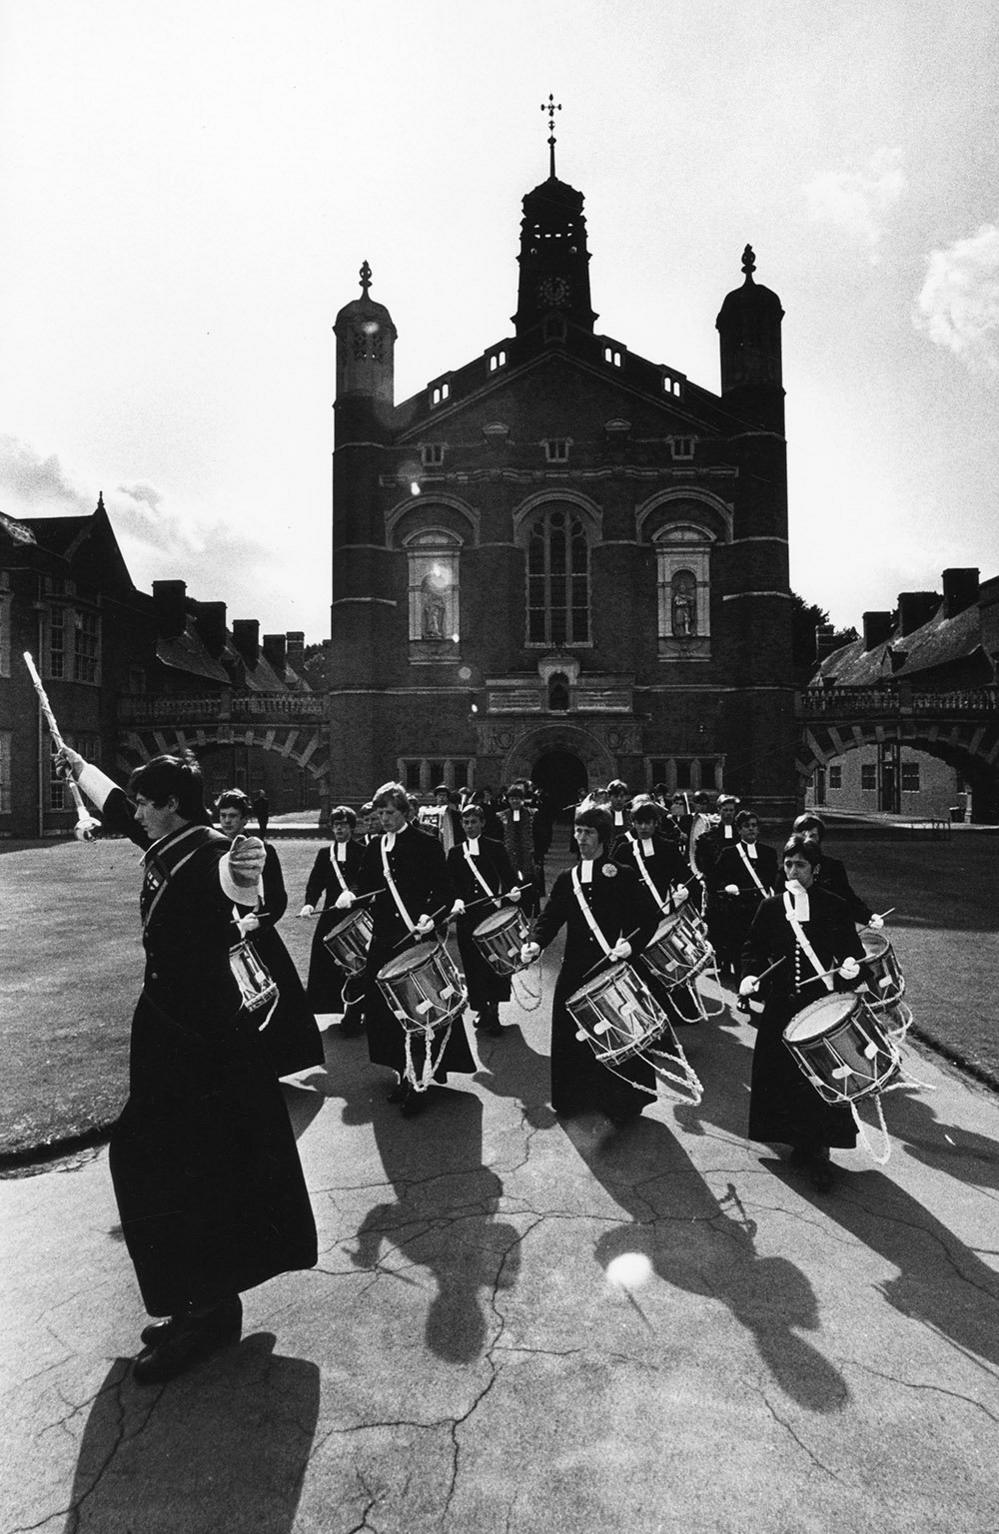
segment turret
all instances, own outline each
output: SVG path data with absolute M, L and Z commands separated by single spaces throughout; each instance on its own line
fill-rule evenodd
M 784 435 L 784 417 L 782 370 L 781 325 L 784 313 L 779 297 L 771 290 L 755 281 L 753 274 L 756 263 L 753 249 L 747 244 L 743 254 L 742 267 L 745 277 L 743 285 L 726 296 L 716 321 L 720 339 L 721 395 L 735 412 L 753 422 Z
M 512 317 L 518 336 L 554 313 L 592 333 L 597 316 L 591 307 L 583 195 L 555 176 L 555 139 L 553 128 L 549 135 L 550 177 L 524 197 L 519 260 L 520 270 L 517 313 Z M 555 111 L 560 109 L 550 96 L 548 105 L 542 105 L 553 125 Z
M 361 298 L 353 300 L 339 311 L 334 326 L 336 341 L 335 444 L 356 440 L 383 440 L 394 404 L 394 348 L 397 332 L 388 309 L 370 298 L 371 268 L 366 260 L 360 269 Z

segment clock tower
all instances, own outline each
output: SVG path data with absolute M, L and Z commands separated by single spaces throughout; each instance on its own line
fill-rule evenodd
M 550 177 L 524 197 L 519 261 L 520 271 L 517 314 L 512 318 L 518 336 L 544 321 L 551 315 L 561 315 L 568 322 L 592 333 L 596 317 L 590 302 L 589 262 L 582 194 L 555 176 L 554 112 L 560 110 L 551 97 L 542 110 L 548 112 L 552 129 L 549 137 Z

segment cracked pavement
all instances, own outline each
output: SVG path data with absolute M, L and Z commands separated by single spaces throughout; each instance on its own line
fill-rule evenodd
M 582 1530 L 706 1534 L 993 1533 L 999 1526 L 999 1274 L 995 1215 L 999 1173 L 999 1099 L 934 1056 L 909 1048 L 914 1073 L 933 1090 L 892 1092 L 884 1102 L 894 1152 L 887 1167 L 839 1151 L 836 1190 L 822 1196 L 773 1152 L 743 1140 L 752 1031 L 732 1016 L 684 1032 L 682 1041 L 706 1090 L 701 1105 L 659 1103 L 624 1131 L 598 1116 L 561 1125 L 546 1106 L 549 955 L 541 1010 L 508 1009 L 506 1036 L 476 1040 L 482 1070 L 435 1094 L 424 1115 L 407 1122 L 385 1101 L 386 1073 L 368 1065 L 364 1043 L 328 1032 L 326 1092 L 287 1094 L 320 1229 L 320 1266 L 247 1293 L 243 1343 L 163 1388 L 137 1388 L 128 1370 L 144 1317 L 122 1244 L 103 1150 L 0 1183 L 4 1448 L 0 1470 L 0 1534 L 42 1529 L 47 1534 L 319 1534 L 567 1534 Z

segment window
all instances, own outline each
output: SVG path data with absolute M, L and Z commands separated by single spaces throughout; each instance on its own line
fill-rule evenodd
M 467 761 L 455 761 L 451 763 L 452 771 L 452 786 L 456 788 L 463 788 L 468 785 L 469 771 L 469 765 Z
M 52 605 L 48 612 L 48 660 L 47 675 L 52 678 L 62 678 L 66 675 L 65 664 L 65 627 L 66 609 L 58 605 Z
M 619 348 L 612 345 L 604 346 L 603 354 L 605 362 L 618 368 L 622 366 L 623 359 L 622 352 Z
M 421 445 L 421 462 L 426 467 L 438 467 L 443 464 L 445 452 L 444 444 L 438 443 L 427 443 Z
M 0 814 L 10 814 L 12 810 L 11 790 L 12 774 L 12 732 L 8 730 L 0 730 Z
M 53 758 L 50 768 L 49 799 L 48 807 L 52 810 L 61 810 L 74 808 L 74 803 L 66 780 L 56 770 Z M 99 763 L 100 747 L 99 738 L 95 735 L 63 736 L 65 744 L 76 750 L 89 762 Z M 53 748 L 51 738 L 46 729 L 43 744 L 46 755 L 51 758 Z
M 9 677 L 11 673 L 11 603 L 10 578 L 8 572 L 0 572 L 0 676 Z
M 75 614 L 74 680 L 81 682 L 94 683 L 99 682 L 99 650 L 100 636 L 99 617 L 97 613 L 85 611 Z
M 861 763 L 861 790 L 875 791 L 877 787 L 877 768 L 875 763 Z
M 842 789 L 842 764 L 831 764 L 828 769 L 828 788 L 831 790 L 838 790 Z
M 557 439 L 545 439 L 544 444 L 546 458 L 547 462 L 565 462 L 569 460 L 570 439 L 561 438 Z
M 451 391 L 450 381 L 445 380 L 439 380 L 429 386 L 430 400 L 431 409 L 445 402 L 449 399 Z
M 527 554 L 527 577 L 528 643 L 557 646 L 589 642 L 589 582 L 588 543 L 582 520 L 571 511 L 552 507 L 537 517 L 530 532 Z
M 441 530 L 429 530 L 415 535 L 406 542 L 409 568 L 409 637 L 411 641 L 423 641 L 438 645 L 457 642 L 459 634 L 459 544 L 454 534 Z
M 407 761 L 402 764 L 403 771 L 402 776 L 404 787 L 411 792 L 420 790 L 421 770 L 421 761 Z
M 503 367 L 507 364 L 507 353 L 505 349 L 499 349 L 489 355 L 489 360 L 488 364 L 490 373 L 494 372 Z
M 399 779 L 409 792 L 430 792 L 442 783 L 451 788 L 459 788 L 467 786 L 470 780 L 471 762 L 467 759 L 436 760 L 424 759 L 399 759 Z
M 920 764 L 915 760 L 901 763 L 901 791 L 906 792 L 920 792 Z
M 674 460 L 692 460 L 695 455 L 695 438 L 687 436 L 673 437 L 669 439 L 671 455 Z
M 712 538 L 704 530 L 692 525 L 674 526 L 664 528 L 655 540 L 657 567 L 660 654 L 672 658 L 708 657 L 709 649 L 707 643 L 710 633 L 710 563 Z
M 664 369 L 662 372 L 662 384 L 664 392 L 674 397 L 682 397 L 682 382 L 681 378 L 676 376 Z

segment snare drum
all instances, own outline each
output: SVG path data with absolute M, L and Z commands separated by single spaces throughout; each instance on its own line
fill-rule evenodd
M 278 987 L 249 941 L 244 941 L 230 948 L 229 955 L 230 968 L 239 988 L 242 1006 L 249 1011 L 255 1011 L 274 1002 L 278 995 Z
M 619 962 L 581 987 L 566 1000 L 566 1010 L 577 1026 L 577 1038 L 589 1042 L 598 1061 L 606 1066 L 618 1064 L 659 1043 L 665 1034 L 668 1042 L 679 1048 L 666 1014 L 628 963 Z
M 860 1100 L 883 1090 L 900 1069 L 899 1050 L 884 1031 L 876 1015 L 862 994 L 848 993 L 830 993 L 802 1009 L 783 1030 L 783 1040 L 811 1085 L 827 1103 L 843 1103 Z
M 858 935 L 864 947 L 864 957 L 862 965 L 867 985 L 872 994 L 872 1005 L 893 1003 L 899 1001 L 905 992 L 905 981 L 891 942 L 884 932 L 867 927 L 860 929 Z
M 365 906 L 352 911 L 325 934 L 322 941 L 334 961 L 349 975 L 360 975 L 364 970 L 373 929 L 371 915 Z
M 682 908 L 663 918 L 642 954 L 643 960 L 653 974 L 669 988 L 677 985 L 688 984 L 709 967 L 713 960 L 713 951 L 700 921 L 693 920 L 691 914 Z
M 492 970 L 500 976 L 507 977 L 526 967 L 521 961 L 520 952 L 522 945 L 527 942 L 530 930 L 530 925 L 518 906 L 510 906 L 491 913 L 473 929 L 472 937 Z
M 390 1009 L 405 1030 L 412 1032 L 434 1031 L 447 1025 L 461 1012 L 467 999 L 467 992 L 461 975 L 444 945 L 432 942 L 422 942 L 404 951 L 381 967 L 376 978 Z

